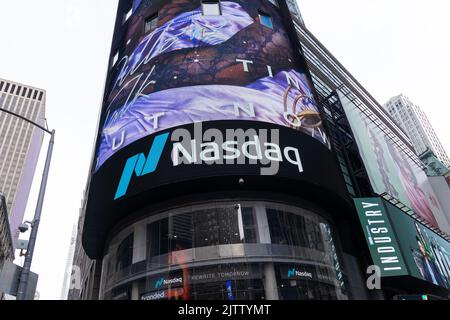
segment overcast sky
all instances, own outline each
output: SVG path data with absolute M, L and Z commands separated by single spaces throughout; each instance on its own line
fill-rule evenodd
M 56 142 L 45 203 L 32 270 L 40 275 L 38 290 L 42 299 L 60 299 L 61 290 L 73 223 L 77 220 L 88 171 L 106 73 L 117 0 L 0 0 L 0 77 L 42 88 L 47 90 L 47 117 L 50 128 L 56 129 Z M 449 108 L 450 104 L 447 98 L 450 70 L 450 19 L 446 18 L 450 10 L 450 0 L 299 0 L 299 5 L 307 26 L 380 103 L 399 93 L 405 93 L 425 111 L 447 150 L 450 150 Z M 34 211 L 47 143 L 47 138 L 43 145 L 41 156 L 27 210 L 27 218 L 31 219 Z

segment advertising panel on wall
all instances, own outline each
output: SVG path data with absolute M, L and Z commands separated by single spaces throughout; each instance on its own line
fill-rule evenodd
M 380 198 L 362 198 L 354 200 L 364 231 L 374 264 L 380 266 L 383 276 L 397 276 L 408 275 L 450 290 L 450 243 L 446 240 L 390 203 Z M 384 270 L 387 264 L 392 270 Z
M 206 296 L 208 291 L 202 292 L 209 283 L 209 288 L 225 288 L 231 291 L 235 291 L 234 284 L 241 282 L 245 283 L 249 280 L 262 278 L 262 269 L 260 264 L 222 264 L 210 267 L 204 267 L 186 268 L 173 272 L 161 274 L 153 277 L 149 277 L 146 281 L 148 284 L 148 291 L 141 296 L 141 300 L 150 300 L 177 299 L 189 300 L 199 292 Z M 217 292 L 210 292 L 210 294 L 217 294 Z
M 444 217 L 443 210 L 432 188 L 424 171 L 390 140 L 388 136 L 350 101 L 345 95 L 338 91 L 339 96 L 356 140 L 361 156 L 370 179 L 371 184 L 375 192 L 379 194 L 387 193 L 411 208 L 414 212 L 420 216 L 434 227 L 438 227 L 447 232 L 450 232 L 450 227 Z
M 291 44 L 278 8 L 266 0 L 228 1 L 217 2 L 217 12 L 206 10 L 200 1 L 175 0 L 170 2 L 152 1 L 134 2 L 135 10 L 127 22 L 121 48 L 118 53 L 118 58 L 111 70 L 104 107 L 95 166 L 96 171 L 116 152 L 141 138 L 168 128 L 190 123 L 217 120 L 249 120 L 273 123 L 289 127 L 310 135 L 325 144 L 329 144 L 323 129 L 322 122 L 312 89 L 312 85 L 304 63 L 299 63 L 298 54 Z
M 388 210 L 397 235 L 398 240 L 411 275 L 417 278 L 425 280 L 436 285 L 450 289 L 450 243 L 391 204 L 386 202 L 386 206 Z

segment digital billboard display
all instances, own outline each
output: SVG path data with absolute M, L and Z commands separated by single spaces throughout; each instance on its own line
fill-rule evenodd
M 370 179 L 371 184 L 375 192 L 379 194 L 387 193 L 409 207 L 416 213 L 433 226 L 449 232 L 450 227 L 443 216 L 443 210 L 424 171 L 414 162 L 408 157 L 406 153 L 393 143 L 385 133 L 342 93 L 338 93 L 357 143 L 360 154 Z
M 106 234 L 117 222 L 151 205 L 169 201 L 173 202 L 182 197 L 188 197 L 190 201 L 194 201 L 196 195 L 201 194 L 203 200 L 206 193 L 215 192 L 224 195 L 231 190 L 239 190 L 238 194 L 258 190 L 257 194 L 278 194 L 292 195 L 318 202 L 324 207 L 329 206 L 334 213 L 350 213 L 347 192 L 336 160 L 328 148 L 308 135 L 283 126 L 263 122 L 223 120 L 184 125 L 162 131 L 154 135 L 149 135 L 118 151 L 116 155 L 104 164 L 91 180 L 83 233 L 84 248 L 90 256 L 100 254 Z
M 167 2 L 157 1 L 135 1 L 133 13 L 124 26 L 125 30 L 118 56 L 110 72 L 108 88 L 103 109 L 95 167 L 95 172 L 119 150 L 142 138 L 166 129 L 185 124 L 217 120 L 249 120 L 278 124 L 306 133 L 328 146 L 329 142 L 323 129 L 321 117 L 313 94 L 311 81 L 296 49 L 292 46 L 278 7 L 266 0 L 226 1 L 211 2 L 176 0 Z
M 446 240 L 431 230 L 415 220 L 388 202 L 386 205 L 390 213 L 390 217 L 396 232 L 399 244 L 401 246 L 405 260 L 410 270 L 410 274 L 417 278 L 425 280 L 436 285 L 450 289 L 450 243 Z
M 280 8 L 267 0 L 204 1 L 196 0 L 151 1 L 134 1 L 132 15 L 125 14 L 124 22 L 118 17 L 113 47 L 119 50 L 111 53 L 112 62 L 104 97 L 87 204 L 83 238 L 83 245 L 90 257 L 100 256 L 108 232 L 116 224 L 148 206 L 188 196 L 190 202 L 197 194 L 212 192 L 230 192 L 238 188 L 298 195 L 342 208 L 349 208 L 349 198 L 324 128 L 307 66 L 289 19 L 290 15 L 286 5 Z M 188 132 L 190 137 L 181 142 L 179 132 Z M 119 8 L 119 16 L 129 9 L 124 6 Z M 236 182 L 245 180 L 245 188 Z M 180 151 L 186 161 L 180 161 Z M 229 130 L 235 133 L 229 138 Z
M 446 240 L 390 203 L 380 198 L 360 198 L 354 200 L 372 257 L 375 265 L 380 267 L 382 276 L 400 276 L 409 275 L 444 288 L 450 289 L 450 243 Z

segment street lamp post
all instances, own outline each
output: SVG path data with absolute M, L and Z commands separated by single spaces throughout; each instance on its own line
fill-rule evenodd
M 22 270 L 20 277 L 17 295 L 17 300 L 24 300 L 27 290 L 28 282 L 37 236 L 41 216 L 47 183 L 49 170 L 52 156 L 55 134 L 55 130 L 50 130 L 22 116 L 12 112 L 6 109 L 0 108 L 0 110 L 9 114 L 17 117 L 33 125 L 51 135 L 48 147 L 47 154 L 42 177 L 38 199 L 33 220 L 31 224 L 31 231 L 28 245 Z

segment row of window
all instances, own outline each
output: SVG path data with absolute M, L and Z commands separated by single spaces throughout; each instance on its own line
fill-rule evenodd
M 0 91 L 1 91 L 12 94 L 19 95 L 32 99 L 41 101 L 44 93 L 41 91 L 37 91 L 32 89 L 28 89 L 19 85 L 8 83 L 9 82 L 0 81 Z
M 219 207 L 192 211 L 171 216 L 154 222 L 147 225 L 147 243 L 146 247 L 147 259 L 168 254 L 173 252 L 195 248 L 244 243 L 252 244 L 259 243 L 261 238 L 267 236 L 258 234 L 257 219 L 254 207 L 243 206 L 237 209 L 232 206 Z M 324 223 L 320 223 L 317 219 L 303 214 L 296 214 L 284 209 L 274 208 L 266 208 L 266 214 L 270 237 L 272 244 L 300 247 L 322 252 L 325 252 L 325 238 L 323 229 Z M 134 235 L 131 234 L 121 242 L 117 249 L 115 257 L 115 266 L 111 266 L 112 271 L 119 272 L 132 264 Z

